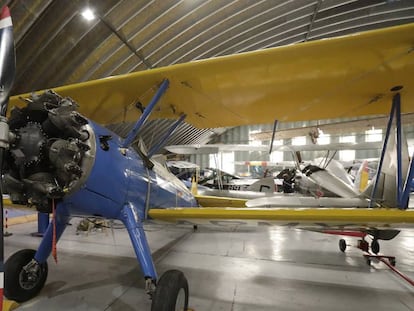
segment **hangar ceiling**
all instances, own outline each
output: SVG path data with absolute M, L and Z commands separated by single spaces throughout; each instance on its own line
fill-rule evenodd
M 274 0 L 119 0 L 7 0 L 0 3 L 9 5 L 15 29 L 17 69 L 13 95 L 48 88 L 142 70 L 213 57 L 349 34 L 362 31 L 414 22 L 414 0 L 390 0 L 386 1 L 372 0 L 349 1 L 331 0 L 294 0 L 290 1 Z M 206 143 L 214 135 L 222 133 L 223 129 L 197 130 L 186 124 L 180 127 L 169 144 Z M 166 127 L 171 121 L 157 121 L 156 125 L 152 122 L 147 130 L 152 140 L 156 140 L 160 127 Z M 119 124 L 110 126 L 117 133 L 124 136 L 131 124 Z M 91 8 L 97 16 L 88 22 L 81 14 L 86 7 Z

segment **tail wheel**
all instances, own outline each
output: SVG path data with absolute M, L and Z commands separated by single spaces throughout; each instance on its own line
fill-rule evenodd
M 371 250 L 374 254 L 378 254 L 380 250 L 380 246 L 378 241 L 379 240 L 375 239 L 371 242 Z
M 347 247 L 346 241 L 344 239 L 340 239 L 339 242 L 339 248 L 341 252 L 345 252 L 345 251 Z
M 189 293 L 188 284 L 187 280 L 182 272 L 178 270 L 169 270 L 162 275 L 157 285 L 155 293 L 152 298 L 152 304 L 151 311 L 184 311 L 188 309 L 188 301 Z
M 36 296 L 41 290 L 46 282 L 48 271 L 48 267 L 47 262 L 40 264 L 33 259 L 36 252 L 35 250 L 25 249 L 17 252 L 8 258 L 5 264 L 5 274 L 4 293 L 7 298 L 19 302 L 24 302 Z

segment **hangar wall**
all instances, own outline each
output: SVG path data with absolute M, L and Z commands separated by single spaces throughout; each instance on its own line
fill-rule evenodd
M 259 124 L 261 125 L 244 126 L 236 127 L 229 129 L 222 134 L 215 137 L 210 143 L 231 144 L 241 144 L 262 145 L 269 146 L 270 140 L 258 141 L 254 141 L 250 134 L 255 133 L 273 131 L 273 124 Z M 319 144 L 325 144 L 345 142 L 349 142 L 349 137 L 356 143 L 361 143 L 369 141 L 383 141 L 385 129 L 374 129 L 373 133 L 364 132 L 338 135 L 328 135 L 324 137 L 319 137 Z M 270 162 L 292 161 L 292 157 L 291 153 L 286 151 L 281 155 L 274 156 L 274 152 L 279 152 L 274 148 L 271 157 L 268 152 L 258 151 L 234 151 L 233 159 L 234 163 L 238 163 L 246 161 L 272 161 Z M 356 150 L 343 156 L 346 151 L 340 151 L 335 154 L 334 159 L 341 160 L 348 160 L 378 158 L 380 154 L 380 150 Z M 192 155 L 189 160 L 202 168 L 214 166 L 215 162 L 225 161 L 226 157 L 223 159 L 222 155 Z M 305 121 L 299 122 L 280 123 L 277 130 L 292 128 L 297 128 L 311 126 L 317 126 L 317 121 Z M 407 139 L 410 154 L 414 153 L 414 126 L 404 126 L 404 133 Z M 318 157 L 322 157 L 326 155 L 326 151 L 309 151 L 303 150 L 301 154 L 303 161 L 309 161 Z M 244 173 L 241 165 L 234 165 L 234 171 L 228 169 L 228 165 L 221 164 L 219 167 L 226 171 L 237 174 Z M 288 145 L 295 144 L 296 138 L 287 138 L 274 143 Z M 313 144 L 310 136 L 307 136 L 301 140 L 304 146 Z M 348 121 L 351 119 L 341 119 L 341 121 Z M 220 158 L 214 160 L 213 157 Z

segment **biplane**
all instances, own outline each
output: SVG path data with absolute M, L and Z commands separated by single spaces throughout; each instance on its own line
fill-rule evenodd
M 194 196 L 171 174 L 151 158 L 161 148 L 162 142 L 147 151 L 142 147 L 133 148 L 132 144 L 139 135 L 140 129 L 148 118 L 173 118 L 178 120 L 165 134 L 167 138 L 183 120 L 199 127 L 218 127 L 271 122 L 275 120 L 288 121 L 320 119 L 390 113 L 390 101 L 398 103 L 399 113 L 414 112 L 414 60 L 413 56 L 414 24 L 377 30 L 341 37 L 263 50 L 154 69 L 93 81 L 59 87 L 51 90 L 13 96 L 8 100 L 15 70 L 11 19 L 8 9 L 4 7 L 0 22 L 1 35 L 0 84 L 1 90 L 0 151 L 4 154 L 3 181 L 12 202 L 34 206 L 40 211 L 53 214 L 53 218 L 37 250 L 27 249 L 21 250 L 10 256 L 5 264 L 4 294 L 9 299 L 24 302 L 38 295 L 47 281 L 48 269 L 47 260 L 64 231 L 71 216 L 96 216 L 123 221 L 127 229 L 146 285 L 145 290 L 152 299 L 152 310 L 187 310 L 189 283 L 181 271 L 171 270 L 158 277 L 143 227 L 146 220 L 177 221 L 184 219 L 198 221 L 239 219 L 277 223 L 295 222 L 309 224 L 318 223 L 378 227 L 414 223 L 414 211 L 404 210 L 406 195 L 402 174 L 396 186 L 401 197 L 397 202 L 396 209 L 316 209 L 304 207 L 300 209 L 253 209 L 199 208 Z M 103 126 L 109 123 L 132 121 L 137 121 L 127 137 L 120 137 Z M 412 179 L 413 171 L 411 162 L 408 180 Z M 15 107 L 6 115 L 8 105 Z

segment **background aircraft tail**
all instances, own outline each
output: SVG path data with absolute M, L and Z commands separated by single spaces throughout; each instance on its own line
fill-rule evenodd
M 361 193 L 365 192 L 366 189 L 369 183 L 369 176 L 368 161 L 364 160 L 359 168 L 355 177 L 354 185 L 354 189 L 355 189 Z
M 271 176 L 269 177 L 265 177 L 260 179 L 252 184 L 248 186 L 246 190 L 251 191 L 264 192 L 268 192 L 272 193 L 276 191 L 276 186 L 274 180 L 275 179 Z

